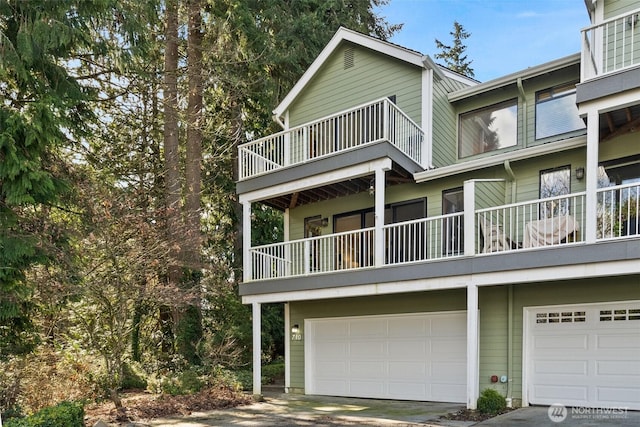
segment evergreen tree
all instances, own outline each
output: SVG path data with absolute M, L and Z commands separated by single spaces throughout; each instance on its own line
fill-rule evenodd
M 474 71 L 470 66 L 473 61 L 467 61 L 467 56 L 465 53 L 467 46 L 463 44 L 464 40 L 470 37 L 471 34 L 467 32 L 461 24 L 454 20 L 454 30 L 450 34 L 453 38 L 453 45 L 449 45 L 445 44 L 439 40 L 435 39 L 436 46 L 441 52 L 434 55 L 435 58 L 444 60 L 446 67 L 460 74 L 473 78 L 474 76 Z

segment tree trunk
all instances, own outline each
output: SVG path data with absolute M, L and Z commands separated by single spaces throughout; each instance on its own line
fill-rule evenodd
M 188 266 L 193 269 L 199 269 L 201 265 L 200 259 L 201 245 L 200 211 L 201 207 L 201 174 L 202 152 L 202 112 L 203 106 L 202 83 L 202 22 L 200 10 L 200 0 L 188 0 L 188 62 L 187 66 L 188 84 L 187 131 L 185 180 L 186 184 L 185 199 L 185 220 L 188 238 L 186 243 L 185 260 Z

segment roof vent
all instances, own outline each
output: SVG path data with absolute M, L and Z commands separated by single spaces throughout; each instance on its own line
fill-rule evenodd
M 344 54 L 344 69 L 352 68 L 354 65 L 354 60 L 355 52 L 353 47 L 349 47 L 345 49 Z

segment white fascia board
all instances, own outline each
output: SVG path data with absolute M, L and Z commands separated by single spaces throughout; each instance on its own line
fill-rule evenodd
M 453 175 L 502 164 L 506 161 L 516 161 L 541 156 L 585 146 L 586 146 L 586 135 L 573 138 L 554 142 L 494 155 L 438 168 L 415 173 L 414 176 L 415 183 L 420 183 Z
M 275 186 L 261 189 L 246 193 L 240 194 L 239 199 L 240 203 L 257 201 L 314 188 L 357 177 L 365 176 L 373 173 L 379 169 L 387 171 L 391 169 L 392 165 L 391 159 L 387 158 L 380 159 L 343 168 L 319 174 L 288 182 Z
M 325 62 L 338 46 L 344 41 L 348 41 L 357 45 L 368 48 L 383 54 L 403 61 L 419 67 L 423 67 L 423 55 L 419 53 L 385 41 L 342 27 L 340 27 L 329 42 L 278 106 L 273 110 L 273 114 L 281 117 L 291 104 L 297 97 L 320 69 Z
M 397 282 L 382 283 L 313 290 L 306 290 L 242 296 L 242 304 L 313 300 L 390 294 L 464 288 L 470 283 L 479 286 L 495 286 L 511 284 L 519 284 L 588 278 L 607 277 L 640 274 L 640 263 L 635 259 L 599 263 L 594 263 L 563 266 L 498 271 L 489 273 L 471 274 L 455 276 Z
M 581 56 L 580 52 L 572 55 L 568 56 L 520 71 L 511 74 L 451 93 L 447 96 L 450 102 L 454 102 L 507 86 L 517 84 L 518 78 L 526 80 L 558 70 L 575 64 L 580 63 Z

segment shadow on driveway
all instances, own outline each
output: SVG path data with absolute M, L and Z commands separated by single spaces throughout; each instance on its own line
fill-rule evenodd
M 440 416 L 455 412 L 463 408 L 463 404 L 348 398 L 272 393 L 266 393 L 263 401 L 240 407 L 193 414 L 189 416 L 151 420 L 147 423 L 137 425 L 187 427 L 218 426 L 434 426 L 467 427 L 474 423 L 441 419 Z

